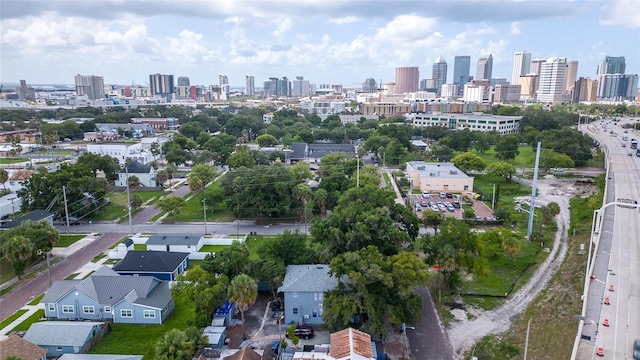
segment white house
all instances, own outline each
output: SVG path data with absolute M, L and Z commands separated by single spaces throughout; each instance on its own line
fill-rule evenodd
M 406 171 L 411 182 L 413 189 L 430 192 L 446 192 L 461 193 L 465 191 L 472 191 L 474 178 L 469 176 L 457 168 L 451 163 L 441 163 L 418 161 L 411 161 L 406 163 Z
M 204 235 L 182 234 L 157 234 L 149 237 L 149 238 L 146 242 L 147 250 L 179 252 L 188 253 L 197 253 L 204 244 Z
M 143 164 L 145 164 L 153 160 L 150 152 L 145 152 L 142 143 L 113 143 L 105 143 L 87 144 L 87 152 L 100 155 L 108 155 L 114 157 L 121 165 L 125 164 L 127 158 L 138 161 Z
M 157 187 L 158 185 L 156 181 L 155 171 L 153 167 L 149 165 L 142 164 L 135 160 L 130 163 L 131 164 L 125 166 L 119 173 L 119 178 L 115 181 L 116 186 L 124 187 L 127 186 L 127 181 L 129 177 L 134 176 L 138 177 L 140 183 L 140 187 Z

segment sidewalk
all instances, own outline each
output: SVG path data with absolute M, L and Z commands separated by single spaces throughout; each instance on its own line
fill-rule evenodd
M 0 331 L 0 340 L 7 338 L 15 327 L 27 319 L 40 309 L 44 309 L 44 305 L 41 303 L 34 305 L 25 304 L 20 310 L 27 310 L 26 312 L 2 329 Z M 54 248 L 51 253 L 56 256 L 65 257 L 77 250 L 84 247 L 89 243 L 97 238 L 96 234 L 90 234 L 66 248 Z M 104 257 L 95 262 L 90 262 L 83 265 L 77 270 L 77 274 L 73 279 L 83 279 L 85 278 L 100 268 L 108 260 L 108 257 Z

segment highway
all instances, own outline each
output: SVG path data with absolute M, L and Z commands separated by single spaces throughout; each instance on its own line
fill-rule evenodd
M 632 348 L 634 340 L 640 337 L 640 210 L 607 204 L 622 200 L 640 201 L 640 158 L 635 155 L 636 149 L 630 149 L 631 138 L 640 139 L 640 132 L 633 132 L 630 128 L 626 134 L 621 126 L 630 120 L 624 119 L 615 125 L 611 120 L 598 121 L 587 125 L 581 125 L 580 129 L 598 141 L 607 155 L 608 169 L 608 176 L 603 209 L 595 222 L 595 230 L 591 237 L 595 243 L 591 272 L 587 277 L 588 292 L 586 298 L 584 324 L 576 354 L 576 359 L 633 359 Z M 625 135 L 629 140 L 622 140 Z

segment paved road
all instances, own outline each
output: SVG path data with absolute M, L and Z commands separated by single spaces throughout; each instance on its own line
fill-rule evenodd
M 423 308 L 422 319 L 416 324 L 414 329 L 407 328 L 407 334 L 410 350 L 410 354 L 413 359 L 426 360 L 449 360 L 454 359 L 454 354 L 447 335 L 444 325 L 441 321 L 437 313 L 428 288 L 424 287 L 420 287 L 416 292 L 422 297 Z
M 597 235 L 598 242 L 592 273 L 593 279 L 589 281 L 583 336 L 578 348 L 577 359 L 595 359 L 598 348 L 603 347 L 604 358 L 632 359 L 632 346 L 634 339 L 640 338 L 640 250 L 640 215 L 638 210 L 610 206 L 605 211 L 602 220 L 602 227 Z M 612 202 L 619 198 L 640 200 L 640 158 L 635 156 L 635 150 L 629 149 L 629 142 L 622 140 L 623 135 L 638 139 L 640 134 L 630 131 L 625 134 L 620 126 L 624 120 L 617 125 L 609 124 L 603 129 L 603 122 L 596 122 L 582 128 L 602 144 L 608 156 L 610 169 L 605 203 Z M 609 131 L 614 131 L 618 136 L 611 136 Z M 609 301 L 609 305 L 605 304 L 606 297 Z M 608 291 L 612 285 L 614 291 Z M 605 320 L 610 325 L 605 327 Z M 632 151 L 632 156 L 627 155 Z

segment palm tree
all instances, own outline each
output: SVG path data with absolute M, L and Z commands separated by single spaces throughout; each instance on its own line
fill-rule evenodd
M 178 329 L 171 329 L 156 343 L 156 358 L 162 360 L 191 360 L 195 351 L 193 344 L 184 332 Z
M 170 177 L 167 171 L 165 170 L 158 170 L 160 171 L 156 172 L 156 177 L 157 183 L 161 186 L 165 185 L 164 184 L 169 178 Z
M 24 236 L 20 235 L 17 235 L 5 241 L 1 249 L 2 254 L 12 266 L 19 280 L 24 273 L 28 260 L 34 255 L 34 247 L 30 240 Z
M 140 181 L 138 177 L 134 175 L 133 175 L 129 177 L 127 181 L 127 185 L 128 185 L 130 190 L 137 190 L 140 186 L 141 185 Z
M 4 168 L 0 168 L 0 182 L 2 182 L 3 188 L 7 189 L 6 188 L 6 184 L 4 184 L 8 181 L 9 175 L 8 177 L 8 173 Z
M 188 179 L 188 184 L 191 192 L 196 193 L 200 192 L 202 190 L 203 186 L 203 182 L 200 178 L 195 175 L 191 175 Z
M 241 317 L 243 325 L 243 332 L 245 339 L 246 337 L 244 316 L 244 312 L 256 301 L 258 295 L 256 282 L 252 278 L 245 274 L 240 274 L 233 278 L 227 291 L 228 296 L 231 301 L 235 302 L 241 313 Z

